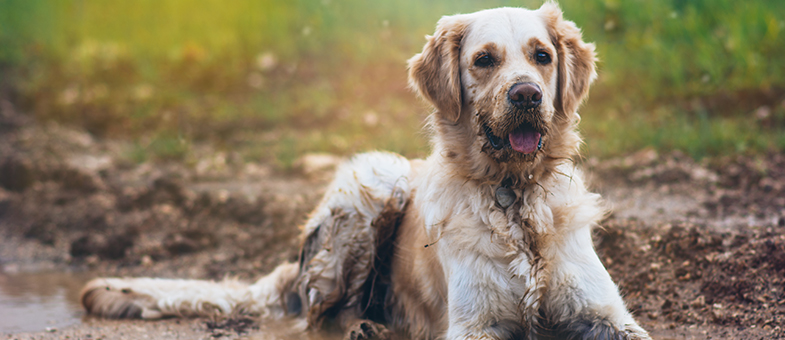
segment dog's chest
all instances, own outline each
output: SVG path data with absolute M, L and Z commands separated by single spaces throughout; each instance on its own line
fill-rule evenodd
M 553 230 L 553 220 L 551 210 L 535 189 L 527 190 L 503 188 L 480 188 L 471 195 L 462 195 L 463 199 L 450 202 L 450 206 L 442 206 L 437 210 L 450 211 L 451 215 L 441 217 L 448 222 L 442 225 L 439 247 L 441 260 L 454 269 L 454 274 L 463 277 L 475 276 L 484 280 L 478 284 L 486 286 L 492 291 L 505 293 L 508 298 L 498 304 L 510 304 L 504 309 L 515 315 L 528 314 L 525 310 L 537 306 L 541 289 L 544 285 L 545 267 L 541 252 L 545 238 L 543 234 Z

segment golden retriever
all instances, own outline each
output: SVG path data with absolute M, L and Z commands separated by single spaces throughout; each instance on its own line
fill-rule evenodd
M 432 154 L 425 160 L 408 160 L 396 154 L 377 152 L 358 155 L 338 168 L 335 179 L 305 225 L 299 263 L 284 264 L 254 284 L 185 280 L 100 278 L 89 282 L 81 298 L 88 312 L 108 317 L 138 317 L 150 319 L 168 316 L 244 312 L 270 317 L 301 316 L 310 328 L 317 328 L 326 320 L 340 325 L 349 339 L 398 336 L 421 339 L 650 339 L 632 317 L 593 248 L 590 232 L 604 214 L 599 195 L 587 191 L 581 175 L 572 162 L 581 141 L 576 127 L 580 119 L 576 111 L 596 76 L 594 45 L 583 42 L 579 28 L 564 19 L 556 3 L 546 3 L 540 9 L 503 8 L 443 17 L 421 53 L 409 60 L 409 84 L 436 108 L 427 121 L 432 131 Z

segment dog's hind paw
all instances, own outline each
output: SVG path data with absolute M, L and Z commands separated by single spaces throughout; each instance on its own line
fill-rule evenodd
M 158 319 L 163 316 L 161 312 L 155 308 L 152 308 L 154 304 L 150 297 L 143 294 L 139 294 L 135 292 L 130 288 L 122 288 L 112 283 L 121 280 L 115 279 L 95 279 L 88 283 L 81 294 L 81 301 L 88 313 L 108 318 L 115 318 L 119 319 L 126 318 Z
M 385 326 L 369 320 L 357 320 L 349 325 L 343 340 L 368 340 L 372 339 L 385 340 L 391 339 L 392 334 Z

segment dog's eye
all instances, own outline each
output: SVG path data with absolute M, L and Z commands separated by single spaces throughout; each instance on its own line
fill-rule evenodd
M 549 54 L 546 52 L 540 51 L 535 54 L 535 58 L 538 63 L 543 65 L 547 65 L 551 62 L 551 58 Z
M 484 53 L 477 57 L 474 63 L 474 66 L 480 67 L 484 67 L 482 68 L 493 66 L 494 62 L 493 58 L 490 54 Z

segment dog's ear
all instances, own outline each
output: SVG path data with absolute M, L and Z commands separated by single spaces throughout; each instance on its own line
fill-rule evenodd
M 416 55 L 408 60 L 409 76 L 409 84 L 423 97 L 433 104 L 441 116 L 453 122 L 457 122 L 459 118 L 462 104 L 462 94 L 459 61 L 462 40 L 469 22 L 464 15 L 444 16 L 439 20 L 434 36 L 427 36 L 427 42 L 424 47 L 422 53 Z
M 544 16 L 552 41 L 558 52 L 558 99 L 556 105 L 557 111 L 569 116 L 575 113 L 582 100 L 586 97 L 591 83 L 596 79 L 597 75 L 595 68 L 596 57 L 594 44 L 583 42 L 580 29 L 571 21 L 564 20 L 562 12 L 556 3 L 546 2 L 540 9 Z

